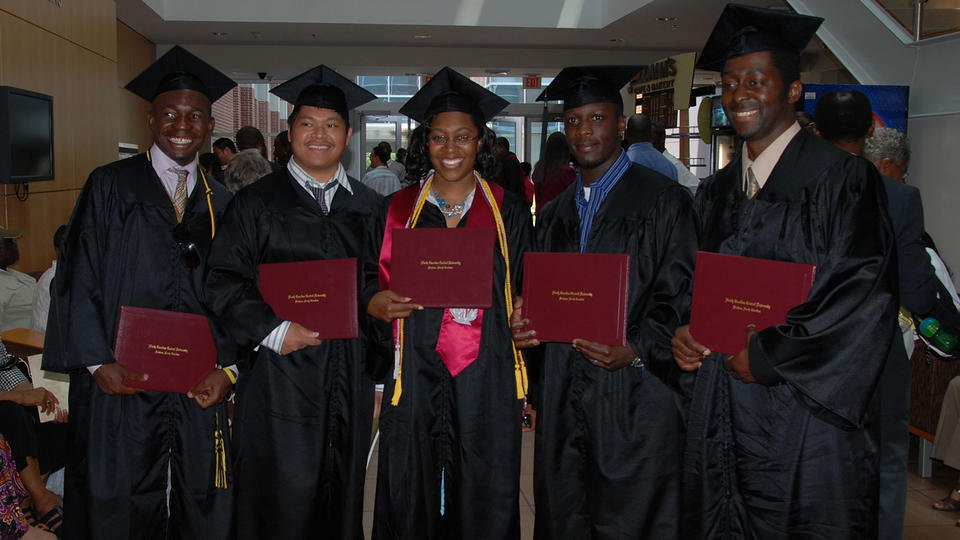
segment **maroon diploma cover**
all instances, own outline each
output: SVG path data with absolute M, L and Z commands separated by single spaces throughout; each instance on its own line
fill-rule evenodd
M 626 325 L 629 277 L 629 256 L 623 254 L 539 253 L 525 253 L 523 292 L 523 316 L 530 321 L 529 328 L 535 330 L 540 341 L 553 342 L 571 342 L 577 338 L 608 345 L 624 345 L 626 341 Z
M 319 339 L 349 339 L 358 337 L 357 258 L 336 259 L 264 264 L 259 265 L 259 288 L 264 299 L 279 317 L 299 324 L 310 330 L 319 332 Z
M 114 356 L 118 363 L 132 370 L 149 376 L 146 381 L 127 380 L 125 384 L 130 387 L 161 391 L 186 393 L 205 378 L 216 366 L 217 354 L 207 318 L 201 315 L 122 305 L 114 349 Z
M 751 323 L 759 330 L 785 323 L 787 311 L 807 301 L 816 273 L 816 267 L 812 265 L 698 251 L 696 257 L 690 327 L 693 338 L 714 352 L 735 355 L 746 346 L 746 327 Z
M 429 308 L 490 308 L 492 303 L 493 269 L 493 254 L 496 230 L 488 227 L 461 227 L 457 228 L 424 228 L 394 229 L 391 259 L 390 289 L 398 294 L 412 298 L 412 302 Z

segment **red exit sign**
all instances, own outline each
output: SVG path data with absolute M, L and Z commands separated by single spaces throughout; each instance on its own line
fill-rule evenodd
M 541 89 L 541 77 L 537 76 L 529 76 L 523 78 L 523 89 Z

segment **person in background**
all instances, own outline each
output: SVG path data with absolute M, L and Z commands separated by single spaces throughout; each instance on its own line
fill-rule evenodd
M 817 273 L 806 301 L 787 312 L 785 323 L 764 328 L 743 327 L 744 347 L 734 355 L 714 353 L 683 325 L 673 336 L 674 360 L 684 370 L 698 373 L 688 413 L 684 458 L 684 537 L 784 538 L 796 535 L 836 539 L 877 537 L 878 437 L 875 427 L 880 410 L 875 391 L 893 339 L 899 340 L 895 240 L 880 176 L 871 164 L 801 130 L 795 119 L 795 105 L 802 95 L 798 59 L 823 19 L 782 11 L 729 4 L 720 16 L 695 67 L 721 72 L 722 106 L 743 144 L 734 160 L 700 185 L 695 202 L 701 232 L 699 251 L 814 265 Z
M 8 354 L 4 344 L 0 340 L 0 432 L 9 444 L 22 484 L 30 496 L 34 516 L 48 530 L 59 533 L 63 516 L 62 500 L 45 486 L 43 476 L 63 467 L 68 450 L 67 439 L 67 414 L 61 407 L 58 398 L 45 388 L 33 386 L 27 375 L 29 369 L 24 361 Z M 54 421 L 41 423 L 37 410 L 53 415 Z
M 228 163 L 225 172 L 225 185 L 232 193 L 236 193 L 246 186 L 258 180 L 272 171 L 270 163 L 255 149 L 248 149 L 240 152 Z
M 532 169 L 532 165 L 526 161 L 519 163 L 524 175 L 523 181 L 524 189 L 524 198 L 529 207 L 533 205 L 535 194 L 535 188 L 531 177 Z
M 875 399 L 880 403 L 879 441 L 879 505 L 878 528 L 879 538 L 895 540 L 902 537 L 907 490 L 907 465 L 909 442 L 909 413 L 911 369 L 904 341 L 897 339 L 891 345 L 880 379 Z M 924 226 L 920 190 L 884 176 L 883 185 L 887 196 L 888 208 L 896 239 L 899 301 L 901 307 L 921 317 L 930 312 L 937 298 L 937 280 L 923 244 Z M 855 89 L 826 92 L 817 100 L 814 113 L 815 133 L 838 148 L 857 156 L 862 155 L 865 143 L 874 130 L 874 117 L 869 98 Z
M 700 183 L 700 178 L 693 174 L 687 166 L 682 161 L 671 154 L 665 147 L 666 135 L 666 130 L 664 124 L 654 121 L 651 125 L 653 135 L 652 142 L 653 146 L 669 161 L 670 161 L 676 170 L 678 182 L 689 189 L 691 193 L 695 193 Z
M 398 179 L 405 176 L 405 167 L 403 163 L 391 159 L 392 153 L 392 148 L 389 142 L 383 141 L 377 145 L 382 149 L 388 159 L 384 164 L 388 169 L 396 175 Z
M 204 153 L 199 155 L 198 162 L 204 173 L 209 178 L 211 178 L 222 184 L 224 183 L 224 177 L 223 168 L 218 157 L 213 153 Z
M 237 132 L 235 138 L 238 152 L 249 149 L 257 149 L 261 154 L 264 159 L 268 159 L 265 138 L 260 130 L 253 126 L 243 126 Z
M 366 459 L 372 427 L 374 384 L 367 360 L 367 345 L 377 326 L 367 315 L 360 313 L 357 338 L 320 340 L 317 330 L 281 318 L 264 299 L 258 287 L 258 268 L 261 264 L 356 258 L 357 302 L 364 307 L 377 290 L 377 256 L 383 231 L 382 198 L 357 180 L 348 177 L 340 161 L 350 141 L 349 111 L 376 97 L 322 64 L 291 79 L 270 91 L 294 106 L 287 123 L 293 153 L 285 168 L 264 177 L 238 193 L 228 209 L 211 248 L 204 287 L 205 303 L 224 346 L 234 349 L 243 360 L 237 386 L 233 434 L 236 488 L 235 536 L 239 539 L 297 539 L 318 538 L 356 539 L 362 537 L 363 496 Z M 390 331 L 381 323 L 383 336 Z
M 533 173 L 537 214 L 539 215 L 547 204 L 571 185 L 577 181 L 577 170 L 570 165 L 570 149 L 565 136 L 562 132 L 554 132 L 548 136 L 544 153 L 543 161 L 537 163 Z
M 127 384 L 147 377 L 116 362 L 113 351 L 122 305 L 205 315 L 201 294 L 207 252 L 231 195 L 226 188 L 200 174 L 196 154 L 214 127 L 210 104 L 237 85 L 228 76 L 176 45 L 124 87 L 151 104 L 146 119 L 154 141 L 148 152 L 96 168 L 83 186 L 63 239 L 52 289 L 42 369 L 70 374 L 69 452 L 65 471 L 64 536 L 73 540 L 98 539 L 232 538 L 233 484 L 228 447 L 216 443 L 229 435 L 227 411 L 222 399 L 231 391 L 234 373 L 215 366 L 187 394 L 140 390 Z M 236 361 L 218 350 L 217 360 L 223 367 Z
M 499 167 L 498 172 L 491 179 L 526 202 L 525 195 L 525 189 L 523 181 L 524 174 L 520 166 L 519 160 L 515 154 L 510 151 L 510 144 L 508 139 L 504 137 L 496 137 L 495 151 Z
M 221 167 L 225 167 L 230 160 L 237 152 L 237 148 L 233 141 L 228 138 L 224 137 L 218 139 L 212 144 L 213 152 L 220 161 Z
M 55 248 L 55 256 L 50 267 L 42 274 L 37 283 L 37 288 L 32 309 L 31 328 L 39 332 L 45 332 L 49 310 L 50 298 L 51 284 L 56 272 L 57 261 L 56 256 L 59 252 L 60 246 L 66 229 L 66 225 L 61 225 L 56 230 L 53 237 L 53 244 Z
M 382 196 L 388 196 L 401 188 L 399 179 L 386 165 L 389 155 L 383 146 L 379 145 L 374 147 L 370 153 L 371 168 L 363 177 L 362 182 Z
M 22 231 L 7 229 L 0 227 L 0 332 L 16 328 L 31 328 L 31 322 L 32 308 L 37 288 L 37 281 L 31 276 L 9 267 L 18 262 L 20 255 L 16 240 L 22 236 Z
M 292 148 L 289 139 L 287 129 L 278 134 L 274 140 L 273 151 L 274 162 L 284 167 L 285 167 L 292 154 Z
M 405 165 L 406 161 L 407 152 L 406 148 L 397 148 L 396 157 L 396 161 L 400 163 Z
M 28 494 L 20 482 L 10 447 L 4 437 L 0 433 L 0 538 L 8 539 L 35 540 L 57 540 L 57 535 L 52 532 L 30 525 L 21 507 L 23 501 Z
M 624 136 L 628 146 L 626 150 L 627 157 L 633 162 L 656 171 L 673 180 L 677 180 L 677 172 L 673 165 L 666 159 L 664 155 L 651 144 L 652 136 L 651 118 L 645 114 L 634 114 L 628 118 Z

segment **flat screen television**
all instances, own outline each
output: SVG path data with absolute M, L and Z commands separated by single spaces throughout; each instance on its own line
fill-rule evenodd
M 722 101 L 721 96 L 714 96 L 711 101 L 711 128 L 728 128 L 732 127 L 730 122 L 722 106 Z
M 54 179 L 53 108 L 53 98 L 47 95 L 8 86 L 0 86 L 0 183 L 9 183 L 18 184 L 34 181 Z

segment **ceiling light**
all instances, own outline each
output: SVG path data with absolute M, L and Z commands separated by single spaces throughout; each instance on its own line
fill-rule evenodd
M 612 38 L 608 40 L 612 43 L 625 43 L 625 39 L 623 38 L 617 37 L 619 38 Z
M 432 35 L 428 33 L 420 33 L 422 34 L 417 34 L 413 36 L 415 40 L 416 39 L 428 39 L 432 38 Z
M 486 69 L 484 72 L 489 75 L 500 76 L 505 76 L 509 74 L 509 70 L 501 69 Z
M 221 37 L 229 35 L 229 33 L 227 32 L 213 31 L 215 32 L 211 32 L 212 35 L 217 37 Z
M 669 22 L 676 21 L 679 19 L 676 17 L 672 17 L 666 16 L 664 17 L 657 17 L 656 20 L 660 22 Z
M 261 36 L 261 32 L 257 31 L 252 31 L 250 32 L 251 36 L 255 39 L 257 39 Z

